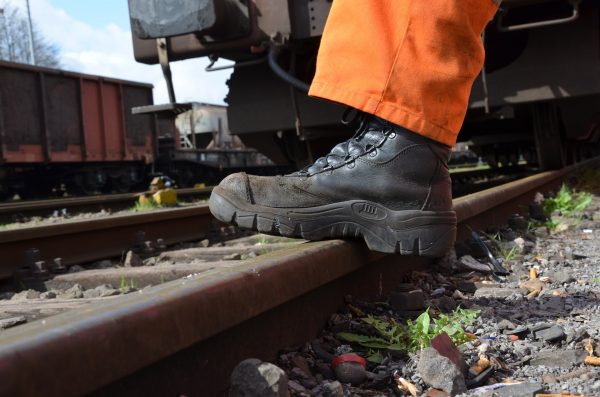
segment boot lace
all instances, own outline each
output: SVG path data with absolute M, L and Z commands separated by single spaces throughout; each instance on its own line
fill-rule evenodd
M 355 134 L 349 139 L 337 145 L 326 155 L 318 159 L 312 164 L 295 173 L 300 176 L 309 176 L 320 172 L 329 168 L 333 169 L 350 162 L 359 157 L 372 152 L 383 143 L 393 130 L 391 123 L 371 115 L 349 107 L 343 114 L 341 122 L 355 129 Z

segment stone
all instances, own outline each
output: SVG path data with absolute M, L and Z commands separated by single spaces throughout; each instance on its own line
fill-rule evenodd
M 524 253 L 525 251 L 525 241 L 523 238 L 519 237 L 512 241 L 513 245 L 513 247 L 515 247 L 517 248 L 519 253 Z
M 547 227 L 545 226 L 541 226 L 534 229 L 533 232 L 534 235 L 539 238 L 544 238 L 549 236 L 549 232 Z
M 564 301 L 560 296 L 552 295 L 550 296 L 544 300 L 540 308 L 543 310 L 552 311 L 562 312 L 564 309 L 565 305 Z
M 88 289 L 83 292 L 83 297 L 87 299 L 92 298 L 96 298 L 100 297 L 100 291 L 98 291 L 94 289 Z
M 475 283 L 466 281 L 459 281 L 457 284 L 457 289 L 463 292 L 468 293 L 475 293 L 477 289 Z
M 465 379 L 458 367 L 447 358 L 441 355 L 433 348 L 429 347 L 421 351 L 417 367 L 417 372 L 425 383 L 433 388 L 440 389 L 452 395 L 466 392 Z
M 521 296 L 526 294 L 527 290 L 520 288 L 512 288 L 490 287 L 483 287 L 477 289 L 474 295 L 475 298 L 492 298 L 501 299 L 509 297 L 514 294 L 521 295 Z
M 530 365 L 553 367 L 554 368 L 569 368 L 574 365 L 578 365 L 583 363 L 588 353 L 583 350 L 559 350 L 555 351 L 542 351 L 530 360 Z
M 285 397 L 289 396 L 288 386 L 292 381 L 289 382 L 286 374 L 282 369 L 272 364 L 261 361 L 257 359 L 251 358 L 240 362 L 234 369 L 231 375 L 229 397 Z M 296 383 L 297 386 L 305 390 L 301 385 Z
M 582 328 L 578 328 L 574 330 L 569 334 L 567 336 L 567 343 L 578 342 L 579 342 L 588 337 L 589 335 L 586 329 Z
M 457 308 L 458 304 L 452 297 L 444 296 L 440 298 L 435 300 L 435 305 L 436 305 L 438 309 L 445 313 L 451 313 Z
M 80 284 L 74 284 L 72 287 L 66 290 L 61 294 L 58 297 L 62 299 L 76 299 L 83 298 L 84 289 L 83 288 Z
M 422 311 L 425 307 L 425 296 L 422 290 L 411 284 L 400 284 L 390 295 L 389 300 L 390 306 L 395 310 L 399 312 Z
M 333 380 L 335 379 L 335 375 L 332 370 L 330 365 L 324 363 L 318 362 L 316 365 L 318 372 L 326 379 Z
M 337 381 L 332 381 L 334 382 L 324 382 L 322 386 L 322 391 L 323 397 L 344 397 L 344 392 L 343 387 L 341 383 Z
M 546 384 L 554 384 L 558 383 L 558 380 L 554 376 L 549 374 L 545 374 L 542 378 L 542 382 Z
M 499 330 L 512 330 L 516 328 L 516 325 L 510 321 L 506 319 L 504 319 L 500 321 L 497 326 Z
M 72 265 L 74 266 L 70 266 L 68 270 L 68 273 L 74 273 L 78 272 L 85 271 L 85 270 L 86 269 L 79 265 Z
M 205 248 L 209 246 L 210 245 L 210 241 L 208 239 L 204 239 L 202 240 L 197 244 L 201 247 L 204 247 Z
M 126 254 L 123 264 L 124 267 L 137 267 L 145 265 L 138 255 L 134 252 L 130 250 Z
M 569 283 L 576 280 L 575 279 L 570 273 L 569 273 L 565 271 L 555 271 L 557 272 L 550 273 L 549 276 L 555 283 L 562 284 Z
M 40 297 L 40 292 L 32 289 L 28 289 L 15 294 L 11 297 L 11 300 L 21 300 L 32 299 L 36 299 Z
M 510 384 L 496 384 L 493 390 L 489 390 L 479 395 L 482 397 L 534 397 L 539 393 L 543 391 L 543 386 L 539 383 L 512 383 Z
M 449 359 L 453 364 L 457 366 L 462 373 L 466 372 L 468 367 L 461 353 L 454 344 L 446 332 L 443 332 L 431 340 L 431 347 L 435 349 L 439 354 Z
M 459 264 L 462 269 L 471 270 L 486 273 L 492 273 L 492 268 L 487 264 L 482 263 L 477 260 L 470 255 L 463 255 L 459 260 Z
M 508 220 L 508 225 L 512 230 L 519 231 L 526 231 L 528 228 L 529 224 L 526 218 L 518 214 L 513 214 Z
M 508 335 L 516 335 L 523 334 L 529 331 L 529 328 L 525 326 L 519 326 L 515 328 L 510 330 L 507 329 L 503 331 L 503 334 Z
M 307 389 L 299 383 L 295 381 L 291 380 L 288 383 L 288 388 L 297 393 L 303 393 L 307 392 Z
M 537 220 L 544 221 L 547 219 L 543 206 L 544 198 L 543 194 L 537 192 L 533 200 L 529 205 L 529 214 L 530 218 Z
M 13 317 L 4 319 L 0 319 L 0 329 L 5 329 L 21 324 L 25 323 L 27 321 L 26 317 L 22 316 L 15 316 L 17 317 Z
M 563 328 L 559 326 L 555 325 L 548 328 L 543 329 L 535 332 L 534 333 L 535 338 L 539 340 L 543 340 L 547 342 L 556 342 L 561 340 L 565 338 L 565 333 Z
M 51 290 L 52 291 L 47 291 L 40 294 L 40 299 L 54 299 L 57 297 L 57 293 L 55 291 Z
M 97 291 L 98 291 L 100 297 L 106 297 L 111 296 L 118 295 L 120 292 L 112 287 L 111 285 L 107 284 L 102 284 L 93 289 Z

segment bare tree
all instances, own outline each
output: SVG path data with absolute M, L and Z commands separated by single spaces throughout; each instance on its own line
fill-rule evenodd
M 28 23 L 27 19 L 19 9 L 8 4 L 0 2 L 0 59 L 5 60 L 22 63 L 30 63 L 30 39 L 28 31 Z M 34 25 L 33 28 L 33 46 L 37 65 L 56 68 L 60 67 L 59 50 L 57 46 L 47 41 Z

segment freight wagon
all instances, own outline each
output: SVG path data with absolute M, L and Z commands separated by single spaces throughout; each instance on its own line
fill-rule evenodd
M 133 116 L 129 110 L 133 107 L 152 104 L 152 85 L 6 62 L 0 62 L 0 199 L 17 193 L 24 197 L 45 193 L 62 185 L 72 191 L 87 193 L 105 190 L 125 191 L 142 180 L 147 165 L 153 161 L 156 152 L 155 143 L 155 121 L 151 115 Z
M 46 197 L 53 193 L 86 194 L 129 191 L 133 189 L 144 189 L 153 176 L 165 174 L 174 179 L 180 187 L 190 186 L 197 182 L 215 183 L 231 172 L 246 170 L 256 173 L 271 174 L 283 171 L 256 151 L 245 148 L 238 139 L 236 146 L 232 146 L 223 106 L 188 103 L 148 113 L 144 109 L 153 108 L 152 85 L 0 61 L 0 201 L 16 194 L 23 198 Z
M 257 148 L 278 163 L 302 165 L 312 161 L 352 133 L 341 126 L 339 121 L 344 108 L 339 105 L 308 97 L 305 91 L 314 74 L 317 52 L 332 0 L 175 0 L 167 2 L 140 0 L 129 0 L 129 4 L 135 57 L 139 62 L 162 65 L 166 79 L 170 80 L 169 61 L 205 56 L 213 60 L 225 58 L 236 62 L 229 82 L 228 113 L 230 127 L 248 146 Z M 473 142 L 470 146 L 494 166 L 511 165 L 522 156 L 546 169 L 559 167 L 582 156 L 597 154 L 600 137 L 600 2 L 596 0 L 504 0 L 497 15 L 487 28 L 483 39 L 487 55 L 485 67 L 473 88 L 469 112 L 458 140 Z

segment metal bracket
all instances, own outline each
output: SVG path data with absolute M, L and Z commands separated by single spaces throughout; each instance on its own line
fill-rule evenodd
M 503 23 L 504 19 L 508 13 L 508 9 L 504 8 L 500 10 L 497 20 L 497 27 L 498 31 L 503 32 L 510 32 L 529 29 L 542 27 L 563 24 L 571 22 L 577 20 L 579 17 L 579 5 L 582 0 L 567 0 L 572 7 L 573 8 L 572 15 L 568 17 L 528 23 L 513 25 L 504 26 Z
M 157 41 L 157 48 L 159 60 L 167 86 L 170 104 L 175 104 L 176 102 L 174 89 L 171 70 L 168 55 L 168 42 L 166 38 L 158 38 Z

